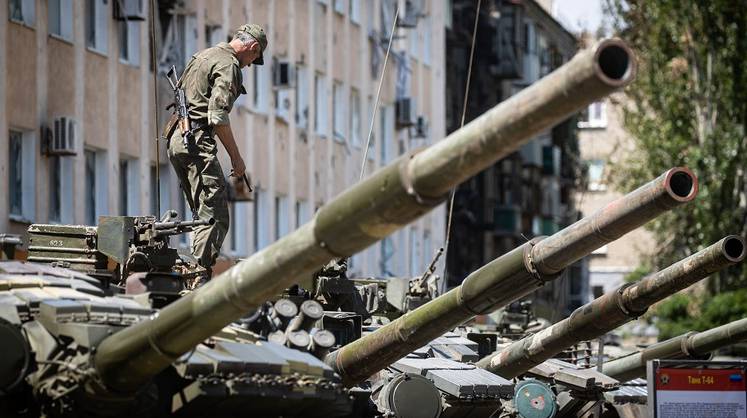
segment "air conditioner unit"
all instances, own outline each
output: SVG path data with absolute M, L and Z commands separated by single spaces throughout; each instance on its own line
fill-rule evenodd
M 290 62 L 274 60 L 273 63 L 273 86 L 277 88 L 289 88 L 293 87 L 293 81 L 295 80 L 294 67 Z
M 46 134 L 44 138 L 45 143 L 43 148 L 46 155 L 76 155 L 75 147 L 77 131 L 77 123 L 74 119 L 67 117 L 59 117 L 54 119 L 51 129 L 46 129 Z
M 115 0 L 113 9 L 114 11 L 114 19 L 122 21 L 129 20 L 137 20 L 142 21 L 146 20 L 145 0 Z
M 426 116 L 420 115 L 422 116 L 418 116 L 415 125 L 415 138 L 428 138 L 428 122 Z
M 413 120 L 414 110 L 414 104 L 413 100 L 409 97 L 404 97 L 396 100 L 396 123 L 398 128 L 413 126 L 416 122 Z

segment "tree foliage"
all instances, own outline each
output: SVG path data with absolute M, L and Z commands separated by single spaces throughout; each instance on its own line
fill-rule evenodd
M 627 89 L 624 107 L 624 126 L 634 139 L 637 151 L 613 171 L 619 174 L 612 179 L 623 190 L 630 190 L 657 176 L 670 167 L 687 166 L 697 174 L 700 185 L 699 195 L 694 202 L 677 209 L 649 224 L 659 244 L 650 261 L 654 267 L 664 267 L 713 243 L 728 234 L 744 234 L 747 221 L 747 142 L 744 137 L 747 120 L 747 0 L 684 1 L 680 0 L 607 0 L 607 12 L 612 18 L 614 30 L 634 48 L 639 60 L 637 80 Z M 710 295 L 726 292 L 736 292 L 716 297 L 734 304 L 742 312 L 719 312 L 724 306 L 715 305 L 706 294 L 704 310 L 711 309 L 709 323 L 698 324 L 688 318 L 688 304 L 696 303 L 695 298 L 675 297 L 659 307 L 658 317 L 670 320 L 672 328 L 662 334 L 680 333 L 685 328 L 717 325 L 722 321 L 746 315 L 747 303 L 737 303 L 746 298 L 747 268 L 737 266 L 709 279 L 708 290 Z

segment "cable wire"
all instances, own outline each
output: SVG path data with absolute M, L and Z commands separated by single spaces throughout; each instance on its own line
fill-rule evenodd
M 482 0 L 478 0 L 477 5 L 473 29 L 467 75 L 460 125 L 460 129 L 464 126 L 468 101 L 473 63 L 476 40 L 476 36 Z M 448 249 L 450 244 L 454 203 L 455 199 L 456 187 L 450 191 L 449 205 L 447 212 L 447 220 L 446 233 L 443 247 L 436 252 L 436 257 L 440 256 L 440 253 L 443 252 L 444 258 L 444 287 L 446 284 L 446 278 L 448 258 Z
M 390 34 L 387 48 L 380 76 L 373 112 L 370 123 L 370 127 L 361 164 L 361 168 L 359 177 L 359 181 L 364 177 L 366 161 L 370 145 L 379 104 L 384 77 L 391 48 L 398 18 L 399 12 L 399 6 L 397 6 L 394 17 Z

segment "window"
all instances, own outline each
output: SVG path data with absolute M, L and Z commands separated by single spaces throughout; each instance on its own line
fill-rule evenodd
M 604 179 L 604 168 L 605 164 L 603 160 L 591 160 L 587 162 L 588 166 L 588 190 L 593 191 L 602 191 L 606 190 L 606 185 Z
M 315 74 L 315 81 L 314 99 L 315 103 L 315 133 L 322 136 L 327 136 L 327 107 L 325 98 L 327 97 L 326 90 L 326 85 L 323 74 Z
M 22 133 L 11 130 L 9 141 L 9 189 L 10 215 L 22 216 L 23 180 L 23 144 Z
M 290 122 L 290 116 L 291 106 L 290 99 L 291 91 L 286 88 L 280 88 L 276 89 L 273 89 L 275 94 L 275 113 L 276 117 L 286 122 Z
M 357 148 L 361 148 L 361 126 L 360 113 L 361 109 L 360 96 L 357 89 L 351 89 L 350 110 L 350 136 L 352 144 Z
M 178 14 L 175 18 L 175 35 L 177 39 L 175 39 L 181 61 L 185 65 L 196 51 L 197 53 L 197 43 L 198 31 L 196 15 Z
M 108 52 L 108 24 L 110 15 L 109 10 L 109 0 L 87 0 L 86 11 L 86 44 L 88 48 L 104 54 Z
M 608 245 L 606 244 L 604 245 L 594 250 L 593 250 L 591 254 L 594 255 L 607 255 L 608 253 Z
M 48 17 L 49 33 L 57 37 L 64 39 L 71 42 L 73 38 L 73 15 L 72 0 L 49 0 L 48 7 Z
M 334 138 L 342 143 L 345 139 L 345 120 L 346 106 L 344 102 L 345 98 L 345 91 L 344 86 L 340 83 L 335 82 L 333 86 L 333 116 Z
M 579 118 L 578 127 L 581 128 L 606 128 L 607 124 L 606 113 L 606 107 L 605 102 L 593 102 L 586 110 L 582 112 Z
M 453 10 L 452 12 L 453 4 L 453 0 L 446 0 L 444 3 L 444 24 L 447 29 L 451 30 L 453 26 Z
M 275 239 L 279 239 L 286 235 L 290 232 L 289 227 L 289 211 L 288 196 L 276 196 L 275 201 Z
M 418 58 L 418 46 L 419 38 L 418 40 L 419 31 L 415 29 L 409 31 L 409 53 L 410 57 L 414 58 Z
M 308 201 L 302 200 L 296 201 L 295 225 L 297 229 L 310 220 L 311 216 L 310 215 L 310 207 Z
M 86 150 L 85 155 L 85 220 L 87 225 L 96 225 L 98 216 L 103 215 L 108 213 L 108 175 L 106 151 Z
M 269 220 L 269 198 L 268 194 L 265 190 L 257 188 L 255 191 L 254 224 L 254 245 L 255 251 L 258 251 L 269 245 L 271 241 L 270 237 Z
M 264 65 L 260 66 L 251 66 L 254 68 L 253 75 L 253 102 L 254 110 L 259 113 L 267 113 L 269 109 L 269 93 L 271 90 L 270 65 Z M 265 53 L 265 58 L 269 60 L 269 57 Z
M 23 24 L 30 27 L 33 27 L 35 22 L 35 0 L 9 0 L 8 4 L 9 8 L 9 19 L 12 21 Z
M 391 269 L 392 259 L 394 255 L 395 250 L 393 241 L 391 237 L 386 237 L 381 241 L 380 248 L 380 258 L 379 262 L 380 272 L 382 276 L 387 277 L 393 276 Z
M 74 222 L 73 215 L 73 197 L 74 159 L 69 157 L 55 156 L 50 156 L 49 161 L 49 220 L 53 222 L 58 222 L 68 224 Z
M 423 41 L 422 60 L 425 65 L 431 65 L 431 45 L 432 27 L 432 23 L 431 16 L 429 15 L 423 18 Z
M 127 160 L 121 160 L 119 170 L 119 193 L 120 191 L 119 200 L 119 211 L 120 215 L 128 215 L 128 178 L 127 180 L 128 165 Z
M 344 14 L 345 8 L 345 0 L 334 0 L 334 11 L 340 14 Z
M 33 221 L 35 217 L 35 172 L 36 152 L 35 141 L 32 132 L 11 131 L 9 133 L 9 164 L 8 168 L 9 194 L 9 206 L 11 219 L 23 222 Z
M 150 177 L 150 188 L 151 186 L 150 201 L 151 205 L 150 210 L 151 214 L 155 215 L 160 217 L 166 210 L 175 209 L 182 219 L 186 219 L 190 211 L 184 212 L 179 208 L 172 205 L 171 198 L 171 193 L 170 172 L 171 168 L 169 164 L 161 164 L 158 171 L 158 178 L 156 175 L 156 165 L 152 163 Z M 160 212 L 157 206 L 157 195 L 158 191 L 157 184 L 160 184 Z M 182 194 L 181 188 L 178 188 L 177 193 Z
M 393 118 L 394 114 L 394 108 L 393 104 L 388 106 L 382 106 L 380 110 L 380 129 L 381 146 L 380 150 L 381 164 L 383 165 L 392 161 L 396 154 L 394 148 L 394 142 L 392 137 L 394 132 L 394 122 Z
M 246 222 L 249 202 L 232 202 L 229 207 L 230 213 L 230 227 L 228 233 L 228 250 L 231 255 L 237 257 L 245 257 L 248 255 L 247 236 L 247 226 Z
M 306 129 L 308 126 L 309 106 L 308 87 L 308 71 L 305 67 L 297 66 L 296 77 L 295 101 L 296 105 L 295 112 L 295 118 L 297 126 L 302 129 Z
M 388 136 L 386 132 L 387 125 L 386 118 L 387 116 L 386 107 L 382 106 L 379 113 L 379 117 L 380 127 L 379 134 L 381 139 L 380 150 L 380 164 L 386 164 L 389 151 L 388 150 L 389 145 L 388 142 Z
M 205 38 L 207 42 L 207 46 L 214 46 L 221 42 L 226 41 L 226 37 L 223 29 L 221 25 L 206 25 L 205 30 Z
M 61 187 L 60 183 L 61 175 L 60 171 L 61 165 L 61 157 L 57 156 L 53 156 L 49 158 L 49 189 L 50 193 L 49 198 L 49 220 L 51 221 L 60 222 L 61 218 Z
M 435 255 L 432 248 L 431 235 L 429 230 L 425 230 L 423 233 L 423 243 L 422 245 L 423 255 L 426 264 L 431 264 L 432 259 Z M 421 274 L 425 271 L 426 265 L 422 266 L 423 271 L 419 273 Z
M 375 1 L 366 0 L 365 3 L 366 7 L 367 25 L 367 33 L 374 29 L 375 19 Z M 374 50 L 372 42 L 369 42 L 369 46 L 372 52 Z
M 375 158 L 375 144 L 376 134 L 374 129 L 369 132 L 367 130 L 367 135 L 371 134 L 369 139 L 369 137 L 365 138 L 368 143 L 368 159 L 374 162 Z M 370 94 L 367 101 L 368 103 L 367 110 L 368 108 L 367 120 L 369 123 L 373 123 L 374 103 L 373 98 Z
M 119 182 L 119 213 L 122 215 L 128 215 L 132 216 L 136 215 L 140 212 L 139 205 L 139 163 L 137 159 L 120 159 Z
M 355 24 L 360 24 L 360 14 L 361 0 L 350 0 L 350 5 L 349 10 L 350 20 Z
M 409 257 L 410 259 L 410 275 L 414 277 L 419 276 L 423 273 L 425 267 L 422 262 L 421 255 L 421 243 L 419 239 L 419 235 L 417 229 L 411 226 L 409 235 L 410 245 Z
M 140 59 L 140 22 L 124 20 L 119 22 L 119 40 L 120 58 L 122 61 L 135 66 L 139 65 Z
M 187 204 L 183 191 L 179 188 L 177 195 L 177 207 L 176 209 L 181 218 L 185 220 L 193 218 L 190 213 L 191 211 Z M 184 248 L 188 248 L 191 244 L 192 237 L 192 233 L 187 234 L 180 234 L 176 236 L 177 242 L 179 247 Z M 164 208 L 162 205 L 162 209 Z

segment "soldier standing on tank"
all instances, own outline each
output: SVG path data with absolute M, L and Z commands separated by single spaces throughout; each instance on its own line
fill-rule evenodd
M 235 141 L 228 116 L 237 97 L 246 92 L 243 86 L 241 68 L 254 64 L 263 65 L 263 53 L 267 46 L 267 38 L 261 26 L 254 24 L 247 24 L 240 27 L 230 42 L 222 42 L 193 55 L 180 78 L 180 87 L 184 89 L 189 117 L 190 135 L 182 135 L 178 128 L 169 137 L 168 154 L 194 215 L 202 219 L 215 218 L 215 224 L 196 228 L 193 235 L 192 252 L 201 266 L 207 269 L 209 277 L 229 227 L 229 216 L 226 186 L 223 172 L 217 157 L 217 145 L 214 137 L 217 135 L 230 157 L 232 166 L 232 176 L 242 177 L 245 173 L 245 164 Z

